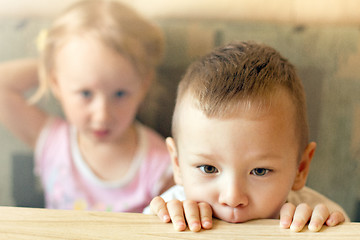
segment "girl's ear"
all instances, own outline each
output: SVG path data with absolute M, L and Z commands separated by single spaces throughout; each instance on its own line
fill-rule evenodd
M 179 185 L 182 185 L 182 181 L 181 172 L 178 159 L 178 154 L 175 142 L 173 138 L 169 137 L 167 139 L 166 137 L 166 142 L 167 148 L 171 158 L 173 171 L 175 183 Z
M 54 75 L 50 76 L 49 82 L 51 91 L 54 96 L 57 100 L 60 100 L 59 87 L 57 79 L 56 79 Z
M 148 97 L 149 92 L 151 91 L 151 87 L 153 87 L 153 83 L 155 78 L 155 70 L 149 70 L 146 75 L 142 76 L 143 77 L 141 85 L 141 89 L 140 90 L 141 94 L 139 95 L 142 100 L 141 99 L 142 104 L 141 104 L 142 106 L 144 101 L 145 102 L 147 97 Z
M 297 173 L 295 180 L 291 189 L 295 191 L 299 190 L 304 187 L 306 182 L 310 167 L 310 164 L 315 152 L 316 147 L 316 143 L 314 142 L 310 142 L 306 148 L 303 154 L 300 162 L 298 166 Z
M 146 75 L 144 80 L 142 81 L 144 81 L 143 85 L 144 93 L 144 97 L 147 94 L 153 83 L 155 78 L 156 72 L 155 74 L 155 70 L 150 70 Z
M 146 84 L 149 86 L 151 86 L 155 78 L 156 72 L 153 68 L 152 70 L 150 70 L 146 76 L 145 83 Z

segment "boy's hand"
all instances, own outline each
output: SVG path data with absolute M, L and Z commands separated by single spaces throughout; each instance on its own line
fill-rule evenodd
M 182 202 L 178 200 L 173 200 L 167 203 L 160 197 L 155 197 L 150 204 L 150 208 L 153 214 L 157 215 L 162 221 L 167 222 L 172 221 L 175 229 L 179 231 L 182 231 L 186 229 L 186 221 L 188 224 L 190 230 L 195 232 L 201 230 L 201 228 L 207 229 L 211 229 L 212 225 L 212 210 L 209 204 L 203 202 L 199 203 L 190 200 L 186 200 Z M 323 225 L 334 226 L 339 224 L 345 221 L 345 217 L 342 213 L 337 211 L 330 213 L 328 208 L 323 204 L 316 205 L 314 209 L 310 208 L 306 203 L 301 204 L 296 207 L 290 203 L 285 203 L 281 209 L 280 214 L 280 226 L 283 228 L 289 228 L 294 231 L 298 232 L 302 230 L 309 221 L 308 227 L 310 231 L 316 232 L 320 230 Z
M 330 213 L 328 208 L 324 204 L 320 204 L 316 205 L 314 209 L 310 208 L 307 204 L 303 203 L 296 207 L 290 203 L 285 203 L 280 212 L 280 226 L 283 228 L 289 228 L 294 231 L 298 232 L 302 230 L 309 221 L 308 229 L 311 231 L 316 232 L 320 230 L 323 225 L 332 226 L 337 225 L 345 221 L 345 217 L 342 213 L 337 211 Z
M 150 204 L 150 208 L 153 214 L 157 215 L 162 221 L 167 222 L 171 220 L 175 229 L 179 231 L 184 231 L 186 228 L 186 222 L 187 222 L 191 231 L 196 232 L 201 230 L 201 228 L 208 229 L 212 228 L 212 210 L 209 204 L 204 202 L 199 203 L 190 200 L 186 200 L 182 202 L 178 200 L 173 200 L 167 203 L 160 197 L 155 197 Z

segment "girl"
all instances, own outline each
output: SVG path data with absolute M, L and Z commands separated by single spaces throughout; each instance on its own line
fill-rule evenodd
M 0 121 L 16 135 L 32 147 L 35 151 L 35 171 L 40 176 L 44 189 L 47 208 L 102 210 L 141 212 L 151 199 L 172 184 L 172 177 L 168 170 L 170 159 L 163 139 L 156 133 L 135 120 L 136 113 L 154 78 L 156 65 L 161 61 L 163 46 L 163 39 L 159 29 L 119 2 L 103 0 L 89 0 L 79 2 L 68 9 L 55 21 L 42 41 L 39 62 L 32 60 L 20 60 L 2 64 L 0 68 Z M 52 116 L 33 105 L 29 104 L 23 94 L 36 84 L 40 78 L 40 86 L 33 99 L 38 100 L 49 88 L 60 104 L 67 120 Z

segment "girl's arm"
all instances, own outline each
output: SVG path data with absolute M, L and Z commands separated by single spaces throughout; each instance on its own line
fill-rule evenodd
M 33 59 L 24 59 L 22 60 L 17 60 L 0 64 L 0 122 L 11 131 L 11 132 L 33 148 L 35 147 L 36 141 L 39 134 L 47 119 L 47 114 L 34 105 L 30 105 L 25 97 L 25 93 L 29 90 L 37 86 L 38 82 L 37 61 Z

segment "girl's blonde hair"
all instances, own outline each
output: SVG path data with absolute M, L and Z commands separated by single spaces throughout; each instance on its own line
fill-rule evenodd
M 117 1 L 105 0 L 83 0 L 73 5 L 64 11 L 54 22 L 50 28 L 46 33 L 42 32 L 38 43 L 40 52 L 39 67 L 39 78 L 40 82 L 38 90 L 30 101 L 34 102 L 38 100 L 49 90 L 49 85 L 52 74 L 56 70 L 55 61 L 55 57 L 58 50 L 70 37 L 78 35 L 89 35 L 101 41 L 101 42 L 132 62 L 135 68 L 139 73 L 143 77 L 155 69 L 162 59 L 164 42 L 163 35 L 159 28 L 148 20 L 144 18 L 130 8 Z

